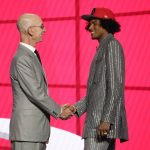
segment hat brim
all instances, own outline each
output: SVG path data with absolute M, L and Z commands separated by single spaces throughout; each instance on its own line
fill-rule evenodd
M 82 15 L 81 18 L 87 21 L 89 21 L 93 19 L 101 19 L 92 15 Z

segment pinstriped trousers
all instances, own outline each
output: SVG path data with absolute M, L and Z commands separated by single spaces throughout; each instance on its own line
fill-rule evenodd
M 11 143 L 12 145 L 12 150 L 46 150 L 46 143 L 42 143 L 30 142 L 19 142 L 21 141 L 17 142 L 19 141 L 15 141 Z
M 109 139 L 103 140 L 99 140 L 96 138 L 87 138 L 85 139 L 84 140 L 84 150 L 115 150 L 115 139 Z

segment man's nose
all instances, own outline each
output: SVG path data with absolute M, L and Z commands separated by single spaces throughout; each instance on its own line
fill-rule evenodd
M 93 27 L 91 23 L 91 26 L 90 24 L 88 30 L 91 31 L 92 31 Z

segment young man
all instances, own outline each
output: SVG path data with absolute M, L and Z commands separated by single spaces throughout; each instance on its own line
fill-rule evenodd
M 85 97 L 81 100 L 75 104 L 76 112 L 77 115 L 80 116 L 86 111 L 86 117 L 84 127 L 83 137 L 85 141 L 85 145 L 84 150 L 115 150 L 115 142 L 118 137 L 122 142 L 128 140 L 128 134 L 127 127 L 126 114 L 124 100 L 124 83 L 125 73 L 124 58 L 123 49 L 119 41 L 115 38 L 113 34 L 120 31 L 120 24 L 116 21 L 114 13 L 110 10 L 106 8 L 93 8 L 91 15 L 83 15 L 82 18 L 88 22 L 86 28 L 91 34 L 91 38 L 94 40 L 98 40 L 99 46 L 94 57 L 91 65 L 90 72 L 87 85 L 87 92 Z

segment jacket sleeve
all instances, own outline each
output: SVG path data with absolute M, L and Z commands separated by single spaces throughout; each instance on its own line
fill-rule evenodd
M 47 91 L 42 88 L 40 83 L 36 78 L 36 73 L 33 68 L 33 64 L 32 60 L 29 57 L 25 56 L 21 56 L 16 63 L 16 69 L 18 81 L 20 85 L 20 86 L 24 92 L 31 102 L 41 109 L 42 110 L 46 111 L 49 114 L 56 118 L 59 117 L 60 111 L 61 111 L 61 107 L 50 97 L 48 96 Z
M 108 122 L 112 124 L 114 124 L 115 119 L 117 110 L 117 105 L 119 105 L 121 98 L 124 94 L 124 57 L 122 48 L 118 41 L 113 40 L 108 44 L 108 48 L 106 52 L 106 94 L 105 103 L 103 109 L 102 117 L 101 121 Z
M 79 117 L 86 112 L 86 105 L 87 101 L 85 96 L 84 98 L 77 102 L 74 106 L 76 107 L 77 111 L 76 113 L 78 117 Z

